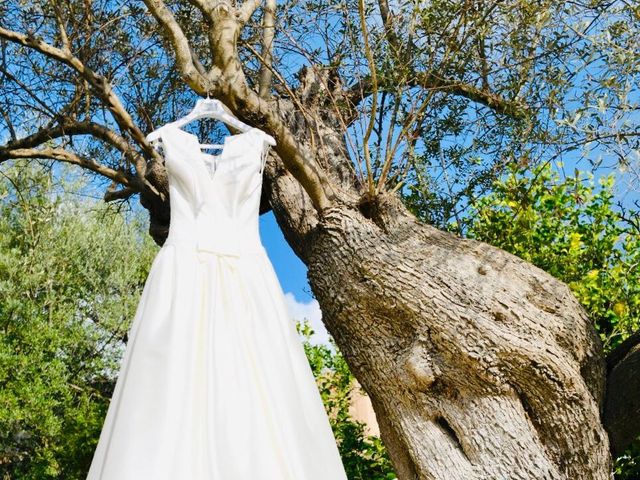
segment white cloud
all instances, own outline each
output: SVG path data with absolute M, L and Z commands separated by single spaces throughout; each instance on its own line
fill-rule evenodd
M 329 343 L 329 335 L 322 322 L 322 313 L 317 300 L 313 299 L 309 303 L 304 303 L 297 300 L 292 292 L 286 292 L 285 297 L 286 303 L 290 314 L 295 320 L 302 321 L 307 318 L 314 332 L 310 339 L 311 343 L 316 344 L 324 344 L 331 347 Z

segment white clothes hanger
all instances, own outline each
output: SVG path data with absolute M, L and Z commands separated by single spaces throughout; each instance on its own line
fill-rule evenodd
M 207 98 L 199 98 L 194 107 L 187 115 L 175 121 L 165 125 L 147 135 L 147 141 L 152 142 L 160 139 L 160 130 L 165 127 L 170 126 L 179 128 L 193 121 L 203 118 L 210 118 L 218 120 L 236 128 L 242 132 L 245 132 L 254 128 L 244 123 L 226 111 L 223 103 L 217 99 L 212 99 L 207 96 Z M 272 146 L 276 145 L 275 139 L 271 136 L 263 132 L 265 136 L 265 141 Z M 213 145 L 205 144 L 199 146 L 202 148 L 222 148 L 224 145 Z

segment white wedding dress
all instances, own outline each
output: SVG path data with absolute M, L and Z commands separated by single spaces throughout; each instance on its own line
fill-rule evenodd
M 169 182 L 171 219 L 168 237 L 152 263 L 131 327 L 117 382 L 86 480 L 343 480 L 347 478 L 324 406 L 294 323 L 287 310 L 282 289 L 259 237 L 259 209 L 264 161 L 269 146 L 262 131 L 255 128 L 227 138 L 219 156 L 203 154 L 197 137 L 168 124 L 160 130 Z

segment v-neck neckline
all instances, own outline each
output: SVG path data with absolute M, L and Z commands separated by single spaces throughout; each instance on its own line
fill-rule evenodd
M 218 155 L 213 155 L 202 152 L 200 140 L 197 135 L 191 133 L 181 129 L 182 128 L 166 125 L 171 129 L 176 130 L 190 138 L 193 141 L 195 149 L 195 154 L 198 158 L 197 165 L 203 169 L 209 183 L 212 184 L 217 176 L 218 167 L 217 163 L 213 174 L 211 174 L 206 161 L 207 157 L 213 157 L 216 162 L 221 161 L 228 148 L 228 142 L 233 139 L 243 136 L 259 129 L 255 127 L 252 127 L 244 132 L 226 136 L 223 141 L 223 145 L 221 151 Z

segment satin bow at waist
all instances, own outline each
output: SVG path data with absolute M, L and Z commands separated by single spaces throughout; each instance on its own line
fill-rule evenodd
M 263 244 L 253 245 L 249 247 L 235 246 L 233 247 L 217 245 L 209 241 L 199 241 L 187 239 L 167 239 L 162 247 L 172 245 L 195 250 L 200 260 L 205 260 L 207 256 L 212 255 L 238 258 L 247 254 L 267 254 Z

